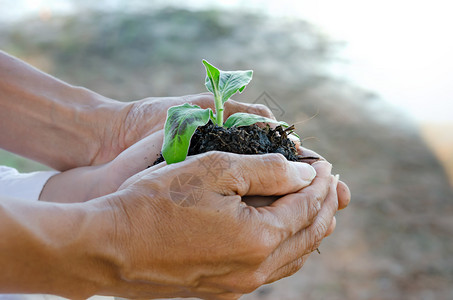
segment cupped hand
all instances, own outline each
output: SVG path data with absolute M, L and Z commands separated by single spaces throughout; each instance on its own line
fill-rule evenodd
M 351 199 L 351 193 L 349 188 L 346 183 L 342 182 L 344 181 L 339 181 L 337 188 L 339 207 L 340 210 L 346 208 L 348 205 Z M 297 149 L 299 155 L 303 157 L 317 158 L 321 161 L 326 161 L 326 159 L 325 158 L 314 151 L 304 147 L 302 147 L 299 138 L 298 138 L 294 136 L 290 136 L 291 140 L 294 142 Z
M 161 148 L 163 136 L 161 131 L 165 123 L 167 109 L 173 106 L 188 103 L 198 105 L 203 108 L 208 108 L 215 109 L 214 100 L 212 93 L 200 93 L 202 94 L 189 95 L 178 97 L 165 97 L 147 98 L 125 104 L 127 109 L 123 109 L 121 114 L 115 117 L 116 123 L 119 128 L 120 135 L 106 136 L 105 140 L 111 142 L 107 142 L 93 162 L 93 164 L 97 164 L 113 160 L 119 153 L 124 152 L 119 156 L 123 157 L 119 159 L 111 166 L 117 170 L 110 174 L 120 175 L 109 182 L 116 186 L 128 175 L 136 174 L 132 171 L 140 171 L 141 166 L 140 161 L 147 161 L 148 165 L 152 164 L 155 155 L 160 154 L 156 150 Z M 238 112 L 246 112 L 264 116 L 270 118 L 275 119 L 270 109 L 263 105 L 238 102 L 233 100 L 228 100 L 225 104 L 224 119 L 226 120 L 231 115 Z M 351 195 L 349 188 L 343 181 L 339 181 L 337 191 L 339 199 L 339 210 L 344 208 L 350 203 Z M 311 150 L 301 147 L 299 139 L 292 136 L 300 155 L 319 157 L 325 161 L 323 157 Z M 253 202 L 257 205 L 263 205 L 263 199 L 251 198 L 247 201 Z M 144 148 L 140 149 L 138 149 L 146 144 L 146 148 L 152 147 L 151 151 L 147 153 Z M 124 151 L 133 145 L 134 150 L 128 151 Z M 145 136 L 147 141 L 140 142 Z M 115 131 L 108 131 L 111 135 Z M 131 155 L 135 159 L 128 159 Z M 156 146 L 150 146 L 153 142 Z M 269 203 L 269 197 L 266 205 Z
M 122 185 L 118 192 L 106 198 L 109 206 L 113 208 L 114 246 L 121 262 L 115 286 L 107 288 L 110 294 L 127 297 L 197 297 L 209 299 L 237 299 L 241 294 L 250 292 L 263 284 L 288 276 L 301 267 L 307 255 L 315 249 L 328 231 L 337 208 L 336 181 L 330 173 L 331 165 L 326 162 L 318 162 L 313 166 L 288 161 L 279 154 L 249 156 L 218 152 L 209 152 L 196 156 L 188 157 L 186 161 L 170 165 L 162 163 L 133 176 Z M 245 204 L 241 199 L 247 195 L 277 195 L 281 197 L 270 206 L 257 208 Z
M 210 108 L 215 111 L 214 99 L 212 93 L 203 93 L 201 94 L 189 95 L 177 97 L 153 97 L 127 103 L 111 102 L 114 105 L 120 105 L 123 109 L 118 109 L 108 122 L 99 122 L 101 127 L 108 123 L 111 128 L 100 128 L 102 133 L 101 138 L 101 145 L 91 163 L 93 165 L 99 165 L 113 160 L 118 154 L 144 138 L 163 129 L 166 119 L 167 111 L 170 107 L 187 103 L 195 104 L 203 108 Z M 266 117 L 273 118 L 271 111 L 263 105 L 259 104 L 248 104 L 230 100 L 225 103 L 224 118 L 226 120 L 231 115 L 237 112 L 246 112 L 261 115 Z

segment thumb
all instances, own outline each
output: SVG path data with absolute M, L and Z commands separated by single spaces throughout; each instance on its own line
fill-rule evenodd
M 163 139 L 163 130 L 160 130 L 144 138 L 125 150 L 114 159 L 110 164 L 110 172 L 113 174 L 118 188 L 127 179 L 136 174 L 144 170 L 149 166 L 152 165 L 159 155 Z
M 316 172 L 314 168 L 308 164 L 288 161 L 282 154 L 244 155 L 212 151 L 204 154 L 197 157 L 198 165 L 205 166 L 209 171 L 204 178 L 215 191 L 225 196 L 234 195 L 259 195 L 264 196 L 279 195 L 283 195 L 296 192 L 309 185 L 316 176 Z M 222 169 L 218 167 L 221 163 L 228 161 L 228 165 L 224 164 Z

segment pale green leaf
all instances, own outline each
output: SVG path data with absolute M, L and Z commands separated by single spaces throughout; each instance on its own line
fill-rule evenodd
M 224 126 L 228 128 L 233 127 L 248 126 L 257 123 L 261 122 L 264 123 L 269 123 L 278 124 L 286 128 L 290 126 L 285 122 L 281 121 L 279 121 L 254 114 L 244 113 L 235 113 L 228 118 L 224 124 Z
M 207 89 L 215 95 L 213 96 L 220 98 L 223 104 L 232 96 L 237 92 L 241 92 L 245 89 L 246 85 L 252 80 L 253 70 L 239 71 L 222 71 L 215 67 L 205 60 L 202 61 L 205 66 L 207 75 L 205 84 Z

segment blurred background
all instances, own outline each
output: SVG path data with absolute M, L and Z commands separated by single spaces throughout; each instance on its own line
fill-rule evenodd
M 135 100 L 150 96 L 170 96 L 204 92 L 205 71 L 201 63 L 203 58 L 224 70 L 254 69 L 254 79 L 244 93 L 234 98 L 245 102 L 266 104 L 272 109 L 277 118 L 295 124 L 305 146 L 321 153 L 334 164 L 334 171 L 350 186 L 353 197 L 349 208 L 337 214 L 337 230 L 320 246 L 321 254 L 313 254 L 301 271 L 290 277 L 261 288 L 242 299 L 453 299 L 453 69 L 451 29 L 453 25 L 448 1 L 363 1 L 355 0 L 335 1 L 325 0 L 311 1 L 267 0 L 237 1 L 174 0 L 168 1 L 64 0 L 56 1 L 22 0 L 8 1 L 0 0 L 0 49 L 24 60 L 38 68 L 72 84 L 86 87 L 106 96 L 123 101 Z M 46 169 L 40 165 L 3 151 L 0 155 L 0 163 L 15 167 L 24 172 Z

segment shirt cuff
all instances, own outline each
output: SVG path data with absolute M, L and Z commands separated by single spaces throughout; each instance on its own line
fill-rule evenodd
M 39 196 L 44 186 L 47 182 L 49 178 L 59 173 L 56 171 L 43 171 L 28 173 L 19 173 L 16 169 L 4 166 L 0 166 L 0 196 L 4 196 L 21 199 L 29 201 L 35 201 L 39 200 Z

